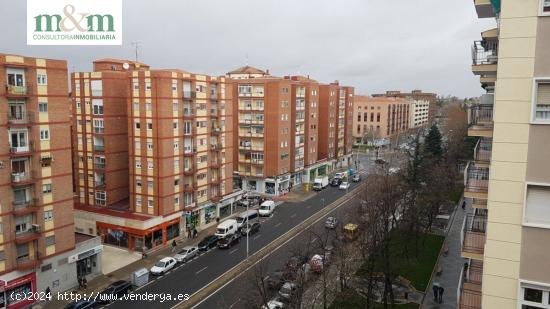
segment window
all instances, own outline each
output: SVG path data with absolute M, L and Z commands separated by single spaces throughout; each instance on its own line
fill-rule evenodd
M 103 100 L 99 100 L 96 99 L 92 100 L 93 110 L 93 114 L 96 115 L 103 115 L 104 112 L 103 107 Z
M 152 130 L 153 129 L 153 125 L 152 122 L 148 122 L 147 125 L 147 130 Z
M 179 205 L 179 197 L 175 197 L 174 200 L 174 205 L 177 205 L 175 206 Z
M 153 150 L 153 143 L 149 142 L 147 144 L 147 149 L 149 150 Z
M 550 308 L 550 287 L 546 286 L 539 286 L 534 284 L 522 282 L 520 285 L 521 289 L 519 296 L 519 304 L 518 308 L 526 309 L 537 308 Z
M 173 103 L 173 111 L 178 111 L 178 103 Z
M 139 131 L 140 127 L 140 122 L 135 122 L 135 129 L 138 129 Z
M 539 227 L 545 227 L 550 228 L 550 185 L 540 185 L 528 184 L 526 192 L 526 205 L 524 211 L 524 223 L 527 225 L 531 225 Z
M 136 160 L 135 162 L 136 166 L 136 168 L 141 169 L 142 167 L 141 161 L 140 160 Z
M 179 149 L 179 142 L 178 141 L 174 141 L 173 144 L 173 148 L 175 149 Z
M 145 104 L 146 110 L 147 111 L 151 111 L 152 109 L 152 103 L 147 103 Z
M 141 150 L 141 145 L 140 141 L 135 141 L 135 147 L 136 151 Z
M 152 161 L 148 161 L 147 163 L 148 169 L 153 169 L 154 167 L 154 165 Z
M 148 200 L 148 207 L 150 208 L 154 207 L 154 201 L 152 200 Z
M 540 15 L 550 15 L 550 0 L 540 0 L 541 5 L 540 10 Z
M 141 198 L 136 198 L 136 207 L 141 207 L 142 203 Z
M 48 103 L 46 102 L 39 102 L 39 112 L 48 112 Z
M 173 129 L 178 129 L 178 123 L 179 122 L 175 121 L 173 123 Z
M 147 91 L 150 91 L 151 89 L 151 82 L 147 81 L 145 83 L 145 87 Z
M 45 237 L 45 245 L 47 246 L 54 245 L 55 243 L 55 236 L 47 236 L 49 237 Z
M 47 221 L 53 220 L 53 211 L 51 210 L 47 211 L 44 211 L 44 220 Z
M 179 168 L 179 161 L 180 163 L 179 159 L 175 159 L 174 162 L 174 168 Z
M 141 179 L 136 179 L 136 186 L 139 188 L 141 188 L 142 184 Z
M 148 188 L 153 189 L 154 187 L 154 182 L 152 180 L 148 180 L 147 183 Z
M 102 80 L 92 80 L 91 83 L 91 92 L 92 96 L 102 96 Z
M 37 74 L 37 84 L 40 85 L 47 85 L 47 75 L 45 74 Z
M 179 184 L 179 178 L 176 178 L 174 181 L 174 186 L 178 186 Z
M 542 123 L 546 123 L 550 124 L 550 79 L 545 81 L 535 81 L 535 97 L 536 102 L 533 103 L 533 122 Z
M 134 102 L 133 105 L 133 110 L 135 111 L 139 111 L 139 102 Z
M 49 138 L 49 130 L 47 129 L 43 130 L 40 130 L 40 139 L 43 140 L 49 140 L 50 136 Z
M 43 184 L 42 187 L 42 191 L 44 194 L 51 193 L 52 191 L 52 185 L 51 183 L 49 184 Z

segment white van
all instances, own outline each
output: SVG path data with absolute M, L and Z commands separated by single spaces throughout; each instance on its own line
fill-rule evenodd
M 259 215 L 257 210 L 249 210 L 240 214 L 236 217 L 237 227 L 239 230 L 245 225 L 250 222 L 250 223 L 253 222 L 258 219 Z
M 269 201 L 264 201 L 260 206 L 259 211 L 259 215 L 262 216 L 270 216 L 273 212 L 276 206 L 275 202 L 271 200 L 267 200 Z
M 224 221 L 218 225 L 214 236 L 218 236 L 219 238 L 223 238 L 229 235 L 231 235 L 237 233 L 237 221 L 234 219 L 229 219 Z

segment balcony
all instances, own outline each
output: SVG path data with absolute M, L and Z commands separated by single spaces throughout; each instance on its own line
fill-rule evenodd
M 493 114 L 494 104 L 478 104 L 469 107 L 469 119 L 468 136 L 487 137 L 492 137 L 493 133 Z
M 487 199 L 483 199 L 473 198 L 472 201 L 472 207 L 476 209 L 487 209 Z
M 478 260 L 483 260 L 484 249 L 486 237 L 486 232 L 487 220 L 486 211 L 475 211 L 479 214 L 467 214 L 464 219 L 461 235 L 461 256 L 465 258 L 470 258 Z
M 105 146 L 103 145 L 95 145 L 93 146 L 94 152 L 105 152 Z
M 193 156 L 197 153 L 197 149 L 195 148 L 190 148 L 186 147 L 184 151 L 184 156 L 188 156 L 189 157 Z
M 477 165 L 470 162 L 467 165 L 464 172 L 464 197 L 470 198 L 487 199 L 488 186 L 489 182 L 489 168 L 483 167 L 478 167 Z
M 183 91 L 183 98 L 186 99 L 195 99 L 196 97 L 196 91 Z
M 27 185 L 34 182 L 34 179 L 36 179 L 36 175 L 35 175 L 34 171 L 26 171 L 24 172 L 12 173 L 11 176 L 11 182 L 12 186 L 18 186 Z
M 21 216 L 26 215 L 30 213 L 34 213 L 38 211 L 38 203 L 39 203 L 38 199 L 28 199 L 30 200 L 20 201 L 14 201 L 12 202 L 13 208 L 13 215 L 17 216 Z
M 211 130 L 211 134 L 216 135 L 221 133 L 222 131 L 220 127 L 212 127 Z
M 496 75 L 497 70 L 498 56 L 498 41 L 486 40 L 479 41 L 474 41 L 472 48 L 472 72 L 476 75 Z
M 192 193 L 197 190 L 197 186 L 195 185 L 188 184 L 184 184 L 183 191 L 185 192 Z
M 6 96 L 11 97 L 24 97 L 31 94 L 29 85 L 25 86 L 6 85 Z
M 38 266 L 40 262 L 39 259 L 33 258 L 28 257 L 30 256 L 24 256 L 26 257 L 21 257 L 16 259 L 16 269 L 20 271 L 22 271 L 32 269 Z
M 32 113 L 26 112 L 8 112 L 8 124 L 11 126 L 16 126 L 18 125 L 23 126 L 27 126 L 31 124 L 33 120 L 32 115 Z
M 461 273 L 457 295 L 457 303 L 459 309 L 481 309 L 482 285 L 483 263 L 482 261 L 474 260 L 469 260 L 468 266 L 464 266 Z
M 484 167 L 488 168 L 490 163 L 492 150 L 492 139 L 482 138 L 477 142 L 477 143 L 474 149 L 474 159 L 476 166 L 480 167 Z
M 25 232 L 15 234 L 15 243 L 18 244 L 22 244 L 27 243 L 31 241 L 33 241 L 39 238 L 40 236 L 40 226 L 36 224 L 32 224 L 31 228 Z
M 478 18 L 489 18 L 494 17 L 496 16 L 495 12 L 499 12 L 500 10 L 500 1 L 488 0 L 474 0 L 474 3 Z

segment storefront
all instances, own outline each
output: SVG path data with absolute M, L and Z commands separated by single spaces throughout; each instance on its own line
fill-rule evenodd
M 0 279 L 0 308 L 7 308 L 12 309 L 23 308 L 27 307 L 35 302 L 28 299 L 27 295 L 32 292 L 36 292 L 36 275 L 34 271 L 28 274 L 14 279 L 6 281 Z
M 217 207 L 215 204 L 203 208 L 204 217 L 203 220 L 201 220 L 203 224 L 208 224 L 215 221 L 217 217 Z
M 109 224 L 101 222 L 97 222 L 97 230 L 102 239 L 103 243 L 126 248 L 138 251 L 147 250 L 167 243 L 167 241 L 180 236 L 180 219 L 179 217 L 160 224 L 154 227 L 144 230 Z

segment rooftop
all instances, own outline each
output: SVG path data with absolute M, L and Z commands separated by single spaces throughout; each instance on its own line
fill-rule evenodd
M 227 73 L 228 74 L 261 74 L 266 75 L 268 74 L 267 71 L 264 71 L 257 68 L 246 65 L 246 66 L 241 67 Z

